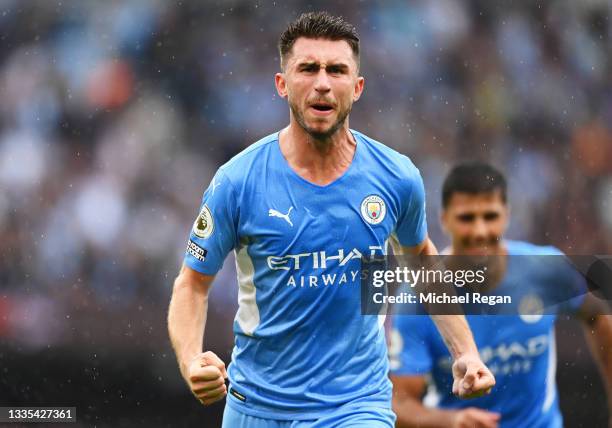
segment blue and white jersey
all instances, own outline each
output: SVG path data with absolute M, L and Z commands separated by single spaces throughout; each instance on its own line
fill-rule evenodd
M 235 345 L 228 371 L 231 385 L 227 404 L 242 412 L 253 416 L 295 420 L 316 418 L 330 409 L 349 402 L 389 408 L 391 395 L 385 339 L 378 316 L 361 316 L 360 295 L 360 259 L 362 255 L 383 255 L 391 238 L 405 246 L 415 246 L 426 238 L 424 189 L 420 173 L 408 158 L 358 132 L 352 131 L 357 143 L 353 161 L 345 173 L 329 185 L 319 186 L 305 180 L 290 168 L 279 147 L 278 134 L 271 135 L 250 146 L 220 168 L 204 195 L 200 212 L 192 230 L 185 259 L 186 266 L 209 276 L 218 272 L 229 251 L 235 250 L 239 291 L 239 308 L 234 322 Z
M 518 427 L 543 428 L 562 427 L 562 418 L 559 408 L 555 381 L 556 365 L 556 355 L 554 325 L 557 314 L 539 315 L 466 315 L 482 359 L 496 377 L 496 385 L 490 395 L 475 399 L 462 400 L 452 394 L 451 357 L 433 322 L 427 315 L 399 315 L 393 317 L 389 343 L 391 370 L 392 375 L 429 375 L 431 382 L 424 401 L 426 405 L 454 409 L 476 407 L 501 413 L 502 417 L 500 424 L 502 428 Z M 518 286 L 523 286 L 541 293 L 548 291 L 554 294 L 561 289 L 576 289 L 576 281 L 580 281 L 575 272 L 547 269 L 550 264 L 533 257 L 510 258 L 505 276 L 495 290 L 499 294 Z M 519 241 L 506 241 L 509 255 L 562 255 L 555 247 L 543 247 Z M 575 298 L 555 307 L 559 312 L 575 311 L 584 299 L 574 293 Z

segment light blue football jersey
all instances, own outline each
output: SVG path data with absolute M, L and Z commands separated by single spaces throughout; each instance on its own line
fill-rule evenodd
M 451 357 L 433 322 L 427 315 L 393 315 L 389 344 L 391 373 L 395 375 L 430 375 L 431 383 L 424 401 L 426 405 L 455 409 L 476 407 L 501 413 L 500 427 L 559 428 L 563 426 L 559 407 L 555 380 L 556 368 L 556 354 L 554 325 L 557 314 L 548 313 L 543 315 L 466 315 L 482 359 L 496 377 L 496 385 L 490 395 L 475 399 L 462 400 L 452 394 Z M 509 255 L 534 256 L 508 259 L 507 273 L 494 292 L 498 294 L 511 294 L 517 286 L 536 291 L 544 300 L 561 301 L 556 295 L 561 290 L 586 289 L 586 284 L 578 283 L 583 280 L 576 271 L 548 268 L 570 265 L 539 260 L 538 255 L 562 255 L 555 247 L 544 247 L 518 241 L 506 241 Z M 554 308 L 563 313 L 575 311 L 583 301 L 584 295 L 573 291 L 568 294 L 575 297 Z M 526 297 L 531 295 L 523 291 L 515 294 Z M 553 297 L 543 295 L 548 291 Z
M 378 316 L 362 316 L 360 301 L 360 257 L 385 254 L 389 240 L 413 247 L 426 238 L 424 187 L 419 171 L 408 158 L 356 131 L 352 131 L 357 143 L 352 164 L 342 176 L 327 186 L 315 185 L 299 176 L 290 168 L 279 147 L 278 134 L 271 135 L 250 146 L 220 168 L 204 195 L 200 212 L 192 230 L 185 258 L 186 265 L 204 274 L 216 274 L 230 250 L 235 252 L 239 291 L 239 308 L 234 321 L 235 345 L 228 371 L 231 386 L 227 404 L 244 413 L 259 417 L 296 420 L 315 419 L 331 409 L 350 402 L 369 406 L 389 408 L 391 395 L 384 330 Z

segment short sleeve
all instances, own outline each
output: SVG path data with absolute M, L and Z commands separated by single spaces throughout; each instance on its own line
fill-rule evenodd
M 184 261 L 187 266 L 203 274 L 214 275 L 220 270 L 227 255 L 235 246 L 237 241 L 237 230 L 238 208 L 236 201 L 235 191 L 230 181 L 221 168 L 214 177 L 203 196 L 199 212 L 194 222 L 187 245 Z
M 430 348 L 431 328 L 431 322 L 429 317 L 425 315 L 396 315 L 392 317 L 392 325 L 389 338 L 389 347 L 390 369 L 392 375 L 412 375 L 427 374 L 432 370 L 433 358 Z
M 407 183 L 408 192 L 400 192 L 402 199 L 400 202 L 401 209 L 395 231 L 398 240 L 401 245 L 410 247 L 420 244 L 427 237 L 427 228 L 425 208 L 425 191 L 422 178 L 417 168 L 412 165 L 412 170 Z

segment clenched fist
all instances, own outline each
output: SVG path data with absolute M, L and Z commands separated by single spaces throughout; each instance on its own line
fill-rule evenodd
M 225 379 L 227 378 L 227 374 L 224 362 L 218 356 L 212 352 L 208 351 L 197 355 L 191 362 L 188 367 L 187 374 L 187 382 L 192 392 L 201 403 L 205 405 L 209 405 L 224 398 L 227 394 L 227 388 L 225 384 Z
M 495 384 L 495 378 L 489 370 L 483 363 L 478 355 L 466 354 L 457 359 L 453 364 L 452 371 L 454 380 L 452 390 L 454 394 L 461 398 L 475 398 L 489 393 Z

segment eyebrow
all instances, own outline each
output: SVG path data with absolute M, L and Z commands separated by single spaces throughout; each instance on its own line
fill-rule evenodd
M 345 63 L 340 62 L 336 63 L 329 63 L 324 67 L 327 69 L 332 69 L 340 71 L 349 71 L 349 66 Z M 312 67 L 321 68 L 321 63 L 316 61 L 303 61 L 297 64 L 297 69 L 314 68 Z
M 462 221 L 466 222 L 470 222 L 476 219 L 477 215 L 475 213 L 471 212 L 467 212 L 465 213 L 460 213 L 456 215 L 456 218 Z M 500 215 L 500 213 L 496 211 L 488 211 L 484 213 L 483 212 L 482 217 L 486 220 L 492 220 L 497 219 Z
M 464 222 L 469 222 L 473 221 L 476 217 L 477 216 L 473 213 L 460 213 L 456 215 L 456 218 Z

